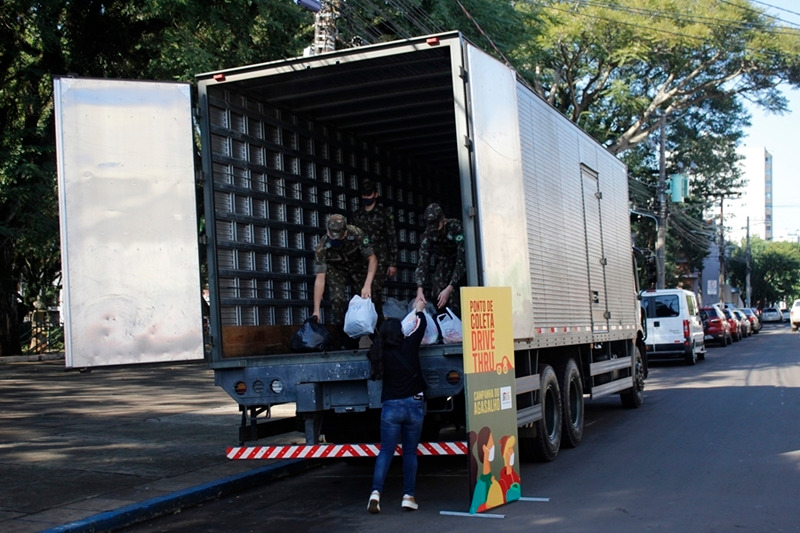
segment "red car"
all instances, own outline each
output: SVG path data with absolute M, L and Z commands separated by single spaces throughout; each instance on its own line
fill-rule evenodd
M 761 323 L 759 318 L 755 312 L 750 308 L 743 308 L 741 310 L 749 320 L 751 324 L 751 329 L 752 333 L 758 333 L 761 329 Z
M 703 323 L 705 340 L 717 342 L 720 346 L 724 347 L 733 342 L 733 336 L 731 324 L 722 309 L 716 305 L 701 307 L 699 311 Z
M 731 335 L 733 342 L 738 342 L 744 337 L 743 332 L 743 326 L 739 318 L 733 314 L 732 310 L 727 308 L 721 308 L 722 311 L 730 324 L 731 331 Z

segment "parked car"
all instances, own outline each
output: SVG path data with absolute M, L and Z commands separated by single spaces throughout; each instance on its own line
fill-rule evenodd
M 730 324 L 731 328 L 731 335 L 733 342 L 739 342 L 742 338 L 740 321 L 738 317 L 733 314 L 730 309 L 726 308 L 721 309 L 725 315 Z
M 683 289 L 661 289 L 642 292 L 641 305 L 645 315 L 647 329 L 646 348 L 649 361 L 660 358 L 683 357 L 688 365 L 692 365 L 705 358 L 706 349 L 703 324 L 699 314 L 699 307 L 694 293 Z
M 711 305 L 700 308 L 700 315 L 703 323 L 705 340 L 715 342 L 724 347 L 732 342 L 731 329 L 731 325 L 720 307 L 716 305 Z
M 760 319 L 753 309 L 749 308 L 742 308 L 741 311 L 746 315 L 749 320 L 751 325 L 751 329 L 753 333 L 758 333 L 761 329 L 762 325 Z
M 796 299 L 793 304 L 790 311 L 790 319 L 792 331 L 796 331 L 800 326 L 800 299 Z
M 741 309 L 731 309 L 731 313 L 738 317 L 742 338 L 748 337 L 752 335 L 752 328 L 748 317 L 744 313 Z
M 783 317 L 782 312 L 778 309 L 774 307 L 766 307 L 768 308 L 763 308 L 761 317 L 763 323 L 768 323 L 783 322 Z

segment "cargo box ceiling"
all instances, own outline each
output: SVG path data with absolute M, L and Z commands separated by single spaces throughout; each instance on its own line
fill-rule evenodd
M 453 80 L 449 46 L 441 45 L 435 48 L 418 48 L 407 53 L 380 55 L 364 60 L 367 50 L 351 49 L 337 53 L 240 68 L 222 73 L 242 80 L 220 85 L 226 89 L 240 92 L 257 101 L 266 102 L 355 136 L 399 155 L 405 155 L 436 169 L 444 175 L 458 175 L 457 146 L 453 91 Z

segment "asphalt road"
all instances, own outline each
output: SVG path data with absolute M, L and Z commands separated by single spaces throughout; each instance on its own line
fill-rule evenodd
M 654 531 L 711 532 L 775 532 L 800 530 L 797 496 L 800 492 L 800 333 L 792 333 L 786 324 L 768 325 L 760 333 L 725 348 L 711 347 L 705 360 L 690 368 L 679 362 L 653 365 L 648 381 L 644 406 L 635 411 L 624 410 L 615 396 L 587 403 L 587 425 L 583 443 L 576 449 L 562 450 L 555 462 L 522 464 L 523 497 L 542 498 L 547 501 L 518 501 L 493 511 L 494 518 L 441 514 L 468 510 L 466 458 L 424 458 L 420 464 L 417 493 L 420 511 L 404 512 L 400 510 L 401 472 L 397 459 L 387 482 L 380 515 L 369 515 L 366 510 L 373 460 L 331 461 L 308 473 L 272 482 L 255 489 L 130 527 L 128 532 L 317 531 L 466 531 L 631 532 Z

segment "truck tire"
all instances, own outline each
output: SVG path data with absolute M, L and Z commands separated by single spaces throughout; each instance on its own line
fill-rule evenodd
M 641 406 L 643 402 L 643 396 L 645 372 L 643 356 L 640 348 L 635 345 L 633 377 L 633 387 L 620 392 L 620 399 L 623 406 L 627 408 L 637 408 Z
M 584 409 L 583 386 L 580 371 L 574 359 L 569 359 L 562 369 L 559 376 L 560 382 L 562 413 L 562 438 L 561 445 L 570 448 L 577 447 L 582 440 L 584 425 Z
M 542 418 L 534 423 L 535 431 L 531 449 L 534 460 L 541 462 L 553 461 L 557 455 L 561 444 L 562 430 L 562 414 L 561 395 L 557 376 L 551 365 L 540 365 L 538 369 L 541 383 L 540 394 L 542 409 Z

